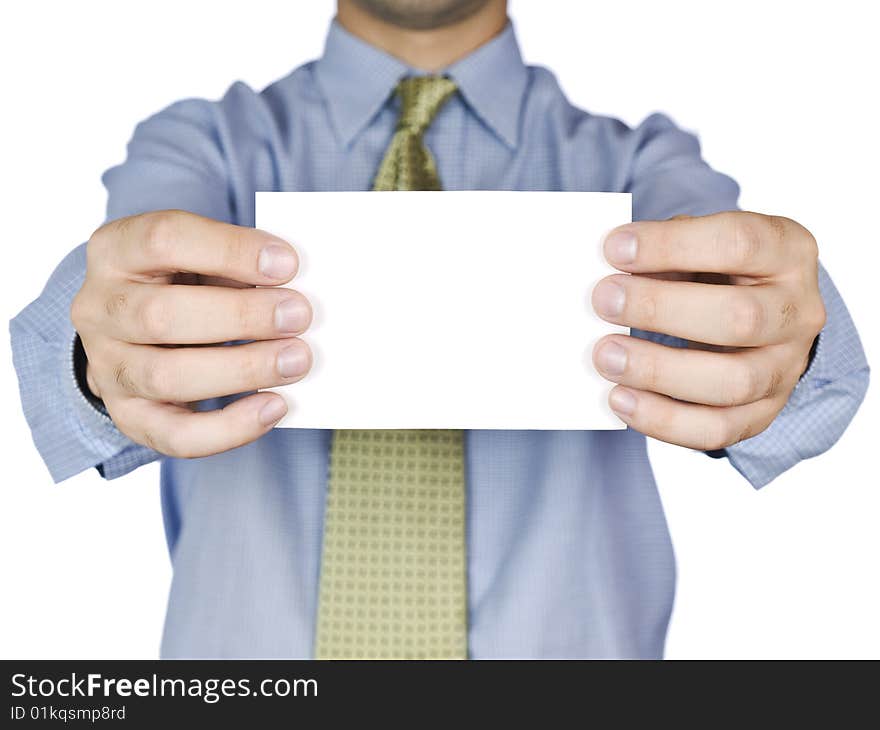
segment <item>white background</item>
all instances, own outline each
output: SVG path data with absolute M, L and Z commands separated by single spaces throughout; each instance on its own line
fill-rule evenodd
M 827 265 L 855 317 L 872 363 L 880 358 L 876 297 L 878 171 L 876 70 L 880 66 L 870 4 L 851 0 L 830 3 L 744 0 L 732 4 L 677 0 L 611 1 L 515 0 L 511 8 L 526 59 L 554 69 L 571 99 L 581 107 L 636 123 L 656 109 L 700 134 L 708 161 L 741 182 L 743 207 L 795 217 L 815 233 Z M 223 1 L 32 1 L 3 4 L 0 14 L 0 64 L 4 107 L 0 120 L 0 199 L 3 227 L 2 317 L 8 320 L 37 295 L 56 263 L 102 221 L 105 198 L 99 173 L 122 159 L 133 124 L 182 96 L 218 97 L 235 78 L 259 88 L 320 53 L 333 2 Z M 830 453 L 793 469 L 757 493 L 725 462 L 654 442 L 651 451 L 679 561 L 679 588 L 668 644 L 668 657 L 880 657 L 880 529 L 876 455 L 880 398 L 876 385 L 846 435 Z M 0 503 L 0 655 L 7 657 L 156 657 L 170 572 L 162 531 L 155 464 L 109 484 L 90 471 L 53 487 L 23 420 L 4 327 L 0 368 L 3 410 Z

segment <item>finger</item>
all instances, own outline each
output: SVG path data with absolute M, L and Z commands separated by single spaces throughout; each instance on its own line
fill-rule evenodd
M 767 428 L 784 403 L 782 398 L 765 399 L 744 405 L 722 408 L 679 401 L 664 395 L 616 386 L 609 395 L 609 403 L 614 411 L 628 426 L 650 437 L 689 448 L 707 451 L 722 449 L 755 435 Z
M 631 273 L 678 271 L 765 276 L 773 275 L 800 261 L 799 257 L 814 254 L 815 242 L 805 229 L 789 219 L 736 211 L 700 217 L 681 218 L 665 221 L 649 221 L 632 223 L 617 228 L 606 237 L 603 246 L 606 258 L 615 267 Z
M 117 339 L 138 344 L 193 344 L 216 343 L 237 340 L 263 340 L 287 337 L 304 332 L 311 322 L 312 312 L 309 302 L 300 292 L 282 288 L 237 288 L 162 284 L 130 284 L 107 299 L 104 308 L 108 318 L 107 331 Z
M 285 401 L 279 394 L 263 392 L 241 398 L 218 410 L 194 412 L 182 406 L 132 398 L 126 399 L 111 410 L 114 420 L 123 432 L 137 442 L 168 456 L 179 458 L 191 458 L 212 455 L 249 443 L 269 431 L 287 412 Z
M 716 345 L 735 346 L 759 346 L 777 343 L 787 338 L 799 319 L 798 306 L 783 287 L 771 284 L 745 286 L 703 284 L 692 282 L 664 281 L 642 276 L 617 274 L 603 279 L 594 289 L 592 299 L 595 312 L 605 320 L 621 325 Z
M 191 402 L 294 383 L 303 378 L 311 367 L 312 357 L 310 349 L 306 343 L 298 339 L 255 342 L 235 346 L 164 348 L 160 347 L 123 345 L 115 359 L 114 374 L 117 384 L 130 395 L 157 401 L 172 402 Z
M 157 275 L 176 272 L 190 272 L 229 279 L 255 285 L 276 285 L 290 280 L 296 273 L 298 261 L 295 251 L 288 243 L 264 231 L 224 223 L 181 211 L 158 211 L 120 219 L 103 227 L 93 235 L 88 246 L 93 259 L 111 261 L 122 275 Z
M 680 400 L 715 406 L 741 405 L 776 396 L 789 390 L 793 385 L 793 378 L 787 366 L 786 347 L 778 346 L 728 353 L 670 347 L 626 335 L 610 335 L 599 341 L 593 351 L 593 361 L 599 373 L 612 382 L 638 389 L 667 395 Z

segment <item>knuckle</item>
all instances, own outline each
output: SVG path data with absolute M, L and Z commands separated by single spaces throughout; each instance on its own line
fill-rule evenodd
M 185 440 L 181 438 L 180 434 L 176 432 L 168 433 L 164 433 L 152 427 L 145 427 L 142 431 L 142 441 L 144 445 L 153 450 L 172 458 L 187 458 L 185 452 Z
M 801 224 L 789 219 L 780 219 L 786 221 L 788 227 L 792 228 L 797 234 L 796 238 L 799 244 L 799 253 L 808 261 L 816 265 L 818 264 L 819 254 L 819 247 L 818 242 L 814 235 L 806 227 Z
M 647 409 L 642 415 L 646 428 L 646 433 L 665 434 L 674 432 L 681 417 L 676 406 L 672 404 L 668 404 L 652 409 Z
M 172 324 L 168 306 L 161 296 L 153 294 L 144 299 L 140 307 L 138 317 L 141 329 L 147 338 L 153 342 L 165 342 L 170 334 Z
M 137 434 L 138 430 L 129 415 L 128 410 L 125 406 L 125 399 L 118 399 L 114 396 L 107 395 L 102 399 L 109 415 L 117 429 L 134 441 L 139 441 Z
M 258 357 L 253 353 L 249 353 L 240 358 L 238 365 L 239 389 L 243 391 L 260 387 L 265 382 L 274 380 L 266 374 L 274 372 L 274 361 L 267 363 L 265 357 Z
M 703 431 L 702 451 L 713 451 L 725 448 L 731 444 L 735 438 L 734 429 L 730 417 L 722 412 L 710 419 Z
M 141 444 L 154 451 L 167 456 L 176 457 L 181 450 L 178 446 L 179 436 L 175 433 L 165 433 L 149 415 L 149 413 L 139 409 L 134 413 L 140 414 L 135 416 L 127 406 L 125 399 L 105 401 L 108 411 L 118 429 L 135 442 Z
M 657 358 L 650 356 L 643 357 L 640 370 L 641 382 L 643 389 L 655 392 L 658 392 L 660 374 L 658 365 Z
M 191 436 L 189 432 L 192 429 L 182 426 L 178 430 L 165 439 L 163 453 L 174 458 L 183 459 L 190 459 L 199 457 L 205 454 L 197 449 L 195 440 Z
M 658 304 L 656 295 L 648 287 L 636 295 L 634 303 L 634 313 L 637 320 L 644 328 L 650 330 L 656 325 L 658 317 Z
M 653 241 L 651 245 L 651 255 L 655 258 L 658 265 L 663 268 L 672 270 L 677 265 L 673 262 L 678 258 L 678 242 L 680 234 L 680 228 L 677 226 L 660 225 L 655 227 L 650 228 L 650 235 Z M 670 220 L 681 220 L 679 217 Z
M 792 221 L 781 216 L 767 215 L 762 217 L 767 225 L 768 234 L 771 240 L 777 244 L 781 244 L 786 238 L 789 227 Z
M 737 345 L 747 345 L 755 343 L 763 332 L 766 322 L 766 314 L 763 306 L 757 296 L 751 293 L 739 291 L 737 295 L 731 297 L 729 312 L 731 320 L 730 325 L 732 344 Z
M 152 212 L 143 214 L 143 232 L 141 240 L 141 245 L 149 259 L 159 262 L 167 259 L 174 244 L 179 223 L 178 219 L 180 214 L 178 211 L 165 210 Z
M 174 458 L 188 460 L 197 458 L 204 455 L 197 451 L 189 444 L 181 444 L 173 449 L 173 451 L 168 455 Z
M 755 434 L 752 424 L 748 423 L 735 431 L 733 431 L 729 437 L 725 446 L 730 446 L 746 440 Z
M 787 328 L 793 324 L 798 320 L 800 315 L 798 305 L 793 301 L 787 301 L 782 304 L 780 312 L 781 326 L 783 329 Z
M 104 258 L 103 243 L 100 239 L 96 231 L 87 242 L 85 246 L 86 272 L 92 272 Z
M 112 222 L 107 224 L 102 230 L 106 229 L 115 236 L 125 236 L 129 234 L 137 221 L 141 216 L 143 214 L 136 214 L 117 219 Z
M 722 385 L 722 405 L 731 406 L 754 401 L 762 389 L 764 379 L 759 369 L 751 365 L 740 363 L 730 369 Z
M 131 374 L 131 370 L 129 365 L 126 361 L 122 360 L 116 363 L 113 368 L 113 376 L 116 383 L 122 390 L 133 394 L 138 392 Z
M 246 231 L 235 229 L 227 238 L 225 246 L 221 247 L 221 263 L 224 270 L 234 272 L 239 271 L 250 247 Z
M 237 292 L 235 308 L 235 315 L 239 331 L 243 336 L 251 333 L 256 334 L 265 328 L 257 326 L 262 314 L 261 308 L 255 297 L 250 296 L 250 292 L 245 291 Z M 270 323 L 272 318 L 267 318 Z
M 173 370 L 165 366 L 162 357 L 153 357 L 146 360 L 141 367 L 139 391 L 147 398 L 153 400 L 175 400 L 173 392 Z
M 126 294 L 122 292 L 110 294 L 105 301 L 104 309 L 108 317 L 115 318 L 121 315 L 125 310 L 128 303 L 128 299 Z
M 765 399 L 773 397 L 778 393 L 785 381 L 785 374 L 778 368 L 773 368 L 770 373 L 766 386 L 761 394 L 761 398 Z
M 149 430 L 145 430 L 143 433 L 143 437 L 144 445 L 153 450 L 170 455 L 167 451 L 162 449 L 159 445 L 153 431 Z
M 819 254 L 819 247 L 818 242 L 814 235 L 811 232 L 804 228 L 806 235 L 804 238 L 805 244 L 805 254 L 810 262 L 818 266 Z
M 69 312 L 70 320 L 77 332 L 80 332 L 90 324 L 90 307 L 87 300 L 87 296 L 81 288 L 72 299 Z
M 85 246 L 86 256 L 87 270 L 92 269 L 100 263 L 105 261 L 109 246 L 110 232 L 110 228 L 113 224 L 108 223 L 93 231 Z M 117 221 L 116 223 L 117 227 L 121 221 Z
M 747 270 L 750 264 L 756 260 L 761 250 L 761 238 L 759 230 L 750 216 L 744 215 L 738 216 L 731 214 L 729 218 L 730 234 L 728 238 L 728 255 L 733 266 L 742 270 Z
M 812 308 L 809 320 L 811 331 L 815 334 L 817 334 L 823 330 L 827 322 L 827 311 L 823 301 L 820 297 L 816 305 L 816 306 Z

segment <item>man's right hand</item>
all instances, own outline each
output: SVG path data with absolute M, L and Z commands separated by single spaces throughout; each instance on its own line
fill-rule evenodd
M 230 225 L 180 211 L 158 211 L 116 220 L 98 229 L 87 243 L 87 270 L 84 284 L 72 302 L 71 318 L 88 358 L 87 381 L 94 395 L 102 399 L 116 426 L 132 440 L 174 457 L 207 456 L 251 442 L 271 429 L 287 411 L 283 397 L 269 392 L 251 394 L 215 411 L 195 412 L 190 404 L 198 401 L 296 382 L 306 375 L 312 363 L 309 347 L 298 337 L 311 323 L 311 306 L 301 293 L 273 287 L 288 282 L 296 273 L 299 261 L 291 245 L 260 230 Z M 247 344 L 224 346 L 227 341 L 254 340 Z

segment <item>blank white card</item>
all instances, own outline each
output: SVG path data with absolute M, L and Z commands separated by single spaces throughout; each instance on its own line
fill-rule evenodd
M 276 390 L 286 398 L 290 411 L 278 426 L 304 428 L 618 429 L 624 426 L 606 404 L 611 385 L 595 372 L 590 353 L 600 336 L 622 329 L 606 324 L 593 313 L 590 302 L 592 287 L 611 270 L 601 254 L 601 239 L 612 228 L 632 220 L 629 193 L 446 191 L 442 192 L 269 192 L 256 194 L 256 226 L 291 242 L 300 256 L 300 271 L 290 285 L 308 297 L 314 310 L 313 324 L 303 337 L 313 349 L 314 368 L 302 381 Z

